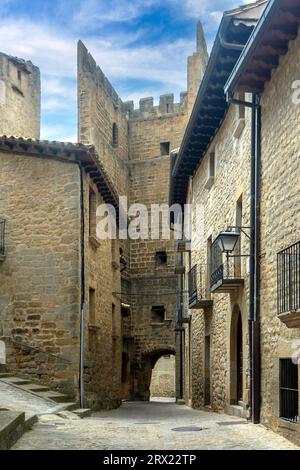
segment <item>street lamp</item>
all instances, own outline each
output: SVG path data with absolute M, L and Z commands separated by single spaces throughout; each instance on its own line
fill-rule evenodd
M 240 237 L 240 232 L 232 231 L 231 231 L 227 229 L 219 233 L 219 234 L 216 239 L 216 241 L 219 247 L 223 253 L 227 253 L 228 254 L 232 252 L 233 252 Z

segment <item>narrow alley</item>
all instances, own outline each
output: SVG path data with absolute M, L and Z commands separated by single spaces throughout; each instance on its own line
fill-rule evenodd
M 245 420 L 238 419 L 227 415 L 195 410 L 161 399 L 160 401 L 144 402 L 128 402 L 123 404 L 121 408 L 110 411 L 95 413 L 89 418 L 81 419 L 76 417 L 67 419 L 51 414 L 40 416 L 38 423 L 18 441 L 12 450 L 143 450 L 147 449 L 172 450 L 186 449 L 191 450 L 269 450 L 273 449 L 284 450 L 295 450 L 300 449 L 281 436 L 270 431 L 261 425 L 248 424 Z

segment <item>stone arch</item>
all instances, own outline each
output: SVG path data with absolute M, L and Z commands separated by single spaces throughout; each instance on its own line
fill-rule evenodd
M 243 316 L 240 307 L 236 304 L 233 309 L 231 318 L 230 331 L 230 404 L 236 405 L 239 401 L 243 401 L 244 382 L 245 372 L 244 364 L 245 338 L 245 323 L 243 320 Z
M 134 400 L 149 401 L 150 399 L 150 388 L 152 373 L 152 371 L 156 363 L 162 356 L 171 354 L 175 356 L 175 351 L 174 347 L 170 347 L 166 346 L 167 347 L 146 351 L 140 356 L 139 366 L 135 368 L 134 387 Z

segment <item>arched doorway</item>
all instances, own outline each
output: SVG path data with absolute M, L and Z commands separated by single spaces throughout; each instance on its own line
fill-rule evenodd
M 242 322 L 241 313 L 239 313 L 237 327 L 237 335 L 236 339 L 237 343 L 237 352 L 236 350 L 237 355 L 236 359 L 237 367 L 236 374 L 237 372 L 237 402 L 243 402 L 243 337 Z
M 231 323 L 230 340 L 230 403 L 234 405 L 243 405 L 244 379 L 244 352 L 243 329 L 243 324 L 241 312 L 238 306 L 234 306 Z
M 175 355 L 175 350 L 170 348 L 168 349 L 154 350 L 144 353 L 136 364 L 134 364 L 134 393 L 132 399 L 139 401 L 150 401 L 150 388 L 153 368 L 154 368 L 157 362 L 161 357 L 169 355 Z

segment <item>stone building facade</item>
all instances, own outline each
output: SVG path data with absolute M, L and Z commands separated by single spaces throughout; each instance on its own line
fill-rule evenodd
M 1 55 L 2 104 L 7 112 L 1 115 L 0 128 L 3 134 L 16 136 L 0 138 L 1 176 L 0 228 L 5 237 L 0 250 L 0 301 L 1 337 L 6 347 L 6 366 L 12 371 L 65 392 L 71 397 L 79 398 L 81 403 L 94 409 L 119 406 L 121 398 L 149 400 L 152 370 L 160 357 L 175 353 L 174 314 L 176 299 L 176 278 L 173 273 L 174 245 L 173 240 L 163 240 L 159 231 L 157 239 L 133 240 L 126 239 L 100 240 L 97 231 L 97 208 L 103 202 L 112 204 L 120 222 L 124 214 L 117 197 L 126 197 L 128 207 L 132 204 L 144 204 L 149 210 L 152 204 L 167 204 L 169 193 L 170 150 L 180 146 L 188 117 L 207 59 L 207 52 L 200 23 L 197 27 L 197 50 L 188 61 L 188 92 L 181 94 L 179 103 L 175 103 L 173 94 L 161 96 L 157 107 L 151 98 L 140 99 L 140 109 L 135 110 L 133 102 L 123 102 L 81 41 L 78 48 L 78 145 L 39 141 L 40 87 L 38 69 L 28 62 Z
M 197 25 L 197 50 L 188 61 L 188 93 L 181 94 L 179 103 L 175 103 L 173 94 L 162 95 L 159 99 L 159 105 L 155 106 L 153 97 L 141 98 L 139 109 L 134 109 L 134 102 L 123 102 L 85 47 L 80 41 L 78 45 L 78 92 L 79 114 L 79 141 L 85 144 L 93 144 L 102 158 L 103 165 L 113 181 L 119 195 L 127 198 L 128 208 L 135 204 L 144 204 L 150 212 L 152 204 L 168 204 L 169 190 L 170 155 L 171 150 L 180 146 L 187 122 L 189 110 L 193 101 L 207 62 L 207 50 L 203 36 L 202 25 Z M 174 257 L 174 240 L 162 240 L 161 232 L 156 240 L 150 239 L 150 218 L 148 236 L 135 240 L 121 240 L 121 248 L 127 266 L 122 275 L 122 289 L 118 292 L 123 308 L 123 358 L 122 373 L 124 398 L 148 400 L 150 396 L 150 384 L 152 370 L 157 360 L 165 354 L 175 354 L 175 341 L 173 317 L 176 303 L 176 278 L 173 271 Z
M 0 180 L 1 194 L 0 213 L 5 222 L 5 239 L 0 264 L 0 336 L 6 347 L 6 365 L 9 370 L 37 382 L 41 382 L 66 393 L 73 399 L 81 399 L 81 404 L 95 409 L 117 406 L 120 402 L 122 342 L 120 301 L 112 294 L 120 289 L 120 273 L 119 256 L 115 257 L 111 240 L 98 241 L 96 231 L 96 206 L 104 200 L 117 206 L 117 197 L 98 157 L 94 151 L 83 146 L 3 137 L 0 141 L 0 157 L 1 165 Z
M 253 7 L 264 13 L 253 32 L 252 40 L 232 61 L 230 70 L 223 65 L 221 71 L 226 76 L 223 83 L 219 82 L 223 100 L 237 100 L 229 104 L 219 100 L 206 118 L 206 124 L 214 121 L 212 134 L 205 136 L 196 118 L 189 121 L 187 133 L 188 138 L 180 150 L 173 171 L 173 185 L 172 202 L 190 202 L 192 206 L 192 232 L 190 250 L 181 247 L 187 243 L 178 244 L 178 251 L 183 250 L 186 274 L 183 279 L 181 323 L 184 331 L 183 360 L 184 399 L 195 408 L 206 406 L 239 416 L 253 416 L 253 397 L 258 396 L 258 418 L 264 424 L 294 440 L 299 442 L 299 317 L 299 256 L 300 223 L 299 214 L 299 105 L 296 96 L 300 45 L 299 38 L 299 19 L 295 13 L 299 4 L 276 0 L 272 2 L 257 2 Z M 224 63 L 224 51 L 220 49 L 217 37 L 206 73 L 196 100 L 198 116 L 205 112 L 205 103 L 212 98 L 210 83 L 216 89 L 216 68 L 220 71 L 219 64 Z M 225 230 L 238 234 L 237 243 L 229 258 L 220 252 L 218 241 Z M 257 249 L 254 253 L 254 264 L 258 282 L 255 298 L 251 297 L 251 237 L 254 230 Z M 185 158 L 194 159 L 193 147 L 200 149 L 192 169 L 184 166 Z M 223 39 L 228 33 L 227 13 L 225 13 L 220 28 Z M 251 189 L 253 158 L 256 163 L 255 172 L 255 190 Z M 252 200 L 256 201 L 254 225 L 251 216 Z M 256 318 L 251 320 L 252 302 L 256 305 Z M 184 189 L 176 190 L 176 182 L 185 184 Z M 253 325 L 252 334 L 248 322 Z
M 13 57 L 0 53 L 0 112 L 1 116 L 0 125 L 0 135 L 9 135 L 21 136 L 27 138 L 40 138 L 40 74 L 39 69 L 30 62 Z

